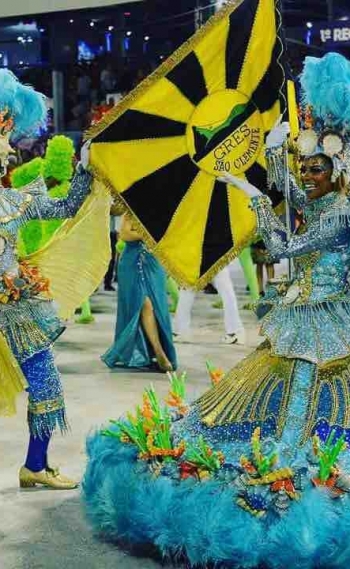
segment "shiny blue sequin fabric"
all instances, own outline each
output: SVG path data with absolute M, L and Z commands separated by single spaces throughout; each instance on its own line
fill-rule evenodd
M 19 278 L 19 266 L 16 247 L 19 228 L 32 219 L 62 219 L 74 216 L 84 201 L 90 191 L 91 175 L 79 165 L 68 195 L 65 199 L 53 199 L 48 196 L 43 180 L 39 179 L 19 190 L 13 190 L 0 188 L 0 328 L 16 358 L 21 366 L 29 385 L 29 409 L 28 416 L 30 429 L 33 435 L 40 436 L 51 433 L 57 424 L 64 431 L 66 425 L 63 394 L 59 375 L 50 350 L 51 345 L 63 331 L 64 327 L 56 314 L 52 301 L 38 295 L 21 296 L 18 300 L 11 299 L 1 302 L 1 295 L 6 289 L 6 278 L 14 279 Z
M 25 361 L 21 367 L 28 383 L 29 402 L 28 409 L 28 422 L 30 431 L 34 436 L 41 437 L 52 433 L 57 426 L 64 432 L 67 428 L 65 412 L 64 395 L 59 373 L 55 364 L 53 355 L 51 350 L 45 350 L 34 355 Z

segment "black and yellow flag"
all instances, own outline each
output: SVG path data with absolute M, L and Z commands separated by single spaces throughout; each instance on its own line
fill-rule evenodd
M 285 108 L 284 88 L 286 80 L 282 62 L 284 49 L 280 34 L 280 13 L 275 0 L 233 0 L 220 11 L 195 35 L 87 133 L 92 138 L 91 161 L 97 176 L 114 191 L 127 210 L 131 211 L 148 245 L 179 283 L 200 288 L 251 241 L 255 233 L 255 218 L 249 207 L 249 201 L 240 191 L 217 180 L 227 172 L 245 177 L 263 191 L 266 187 L 266 171 L 264 155 L 264 138 Z

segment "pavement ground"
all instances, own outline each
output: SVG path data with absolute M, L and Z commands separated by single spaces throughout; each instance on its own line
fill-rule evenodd
M 156 569 L 162 566 L 151 560 L 131 557 L 112 546 L 101 542 L 94 536 L 83 514 L 79 491 L 53 491 L 45 489 L 19 490 L 18 485 L 18 471 L 24 459 L 28 437 L 26 423 L 26 394 L 19 397 L 17 417 L 0 418 L 0 569 Z M 68 324 L 66 332 L 56 344 L 55 351 L 64 384 L 71 431 L 66 437 L 55 435 L 50 446 L 50 464 L 59 465 L 64 473 L 76 479 L 81 479 L 85 465 L 85 441 L 87 434 L 105 424 L 109 419 L 117 418 L 140 402 L 143 389 L 152 382 L 161 396 L 167 393 L 168 382 L 165 374 L 113 372 L 98 359 L 111 343 L 114 333 L 116 305 L 116 294 L 100 292 L 91 299 L 96 322 L 89 325 Z M 214 309 L 211 304 L 218 297 L 199 293 L 195 303 L 193 315 L 193 343 L 177 345 L 180 369 L 188 371 L 188 391 L 191 398 L 201 394 L 209 385 L 204 363 L 208 358 L 227 371 L 260 343 L 256 317 L 246 309 L 241 312 L 247 335 L 247 345 L 225 345 L 219 341 L 224 334 L 222 310 Z M 241 308 L 248 300 L 243 278 L 237 265 L 234 281 Z

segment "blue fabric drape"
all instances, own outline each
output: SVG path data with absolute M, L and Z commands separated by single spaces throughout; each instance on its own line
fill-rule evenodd
M 101 359 L 111 368 L 118 366 L 141 368 L 151 366 L 154 355 L 141 326 L 141 312 L 145 299 L 148 297 L 152 303 L 158 326 L 161 343 L 166 354 L 174 369 L 176 368 L 176 355 L 172 339 L 172 333 L 166 289 L 166 273 L 154 256 L 149 252 L 141 241 L 127 242 L 118 266 L 118 304 L 116 328 L 114 342 Z

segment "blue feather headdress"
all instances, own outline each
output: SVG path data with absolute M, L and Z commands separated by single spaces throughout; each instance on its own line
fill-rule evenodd
M 46 122 L 47 110 L 44 96 L 28 86 L 22 85 L 14 74 L 10 71 L 6 69 L 0 69 L 0 113 L 4 122 L 4 130 L 3 134 L 10 130 L 9 125 L 13 127 L 11 130 L 11 138 L 15 139 L 27 135 L 32 135 L 39 127 L 44 126 Z
M 320 59 L 313 57 L 306 57 L 303 71 L 300 78 L 302 89 L 302 101 L 304 105 L 310 105 L 316 118 L 324 122 L 326 126 L 348 130 L 350 129 L 350 63 L 346 58 L 339 54 L 335 53 L 329 53 Z
M 300 77 L 302 92 L 302 129 L 297 142 L 302 155 L 310 155 L 321 152 L 332 158 L 334 166 L 334 180 L 343 170 L 350 174 L 350 62 L 340 54 L 334 53 L 329 53 L 322 58 L 306 57 L 303 71 Z

